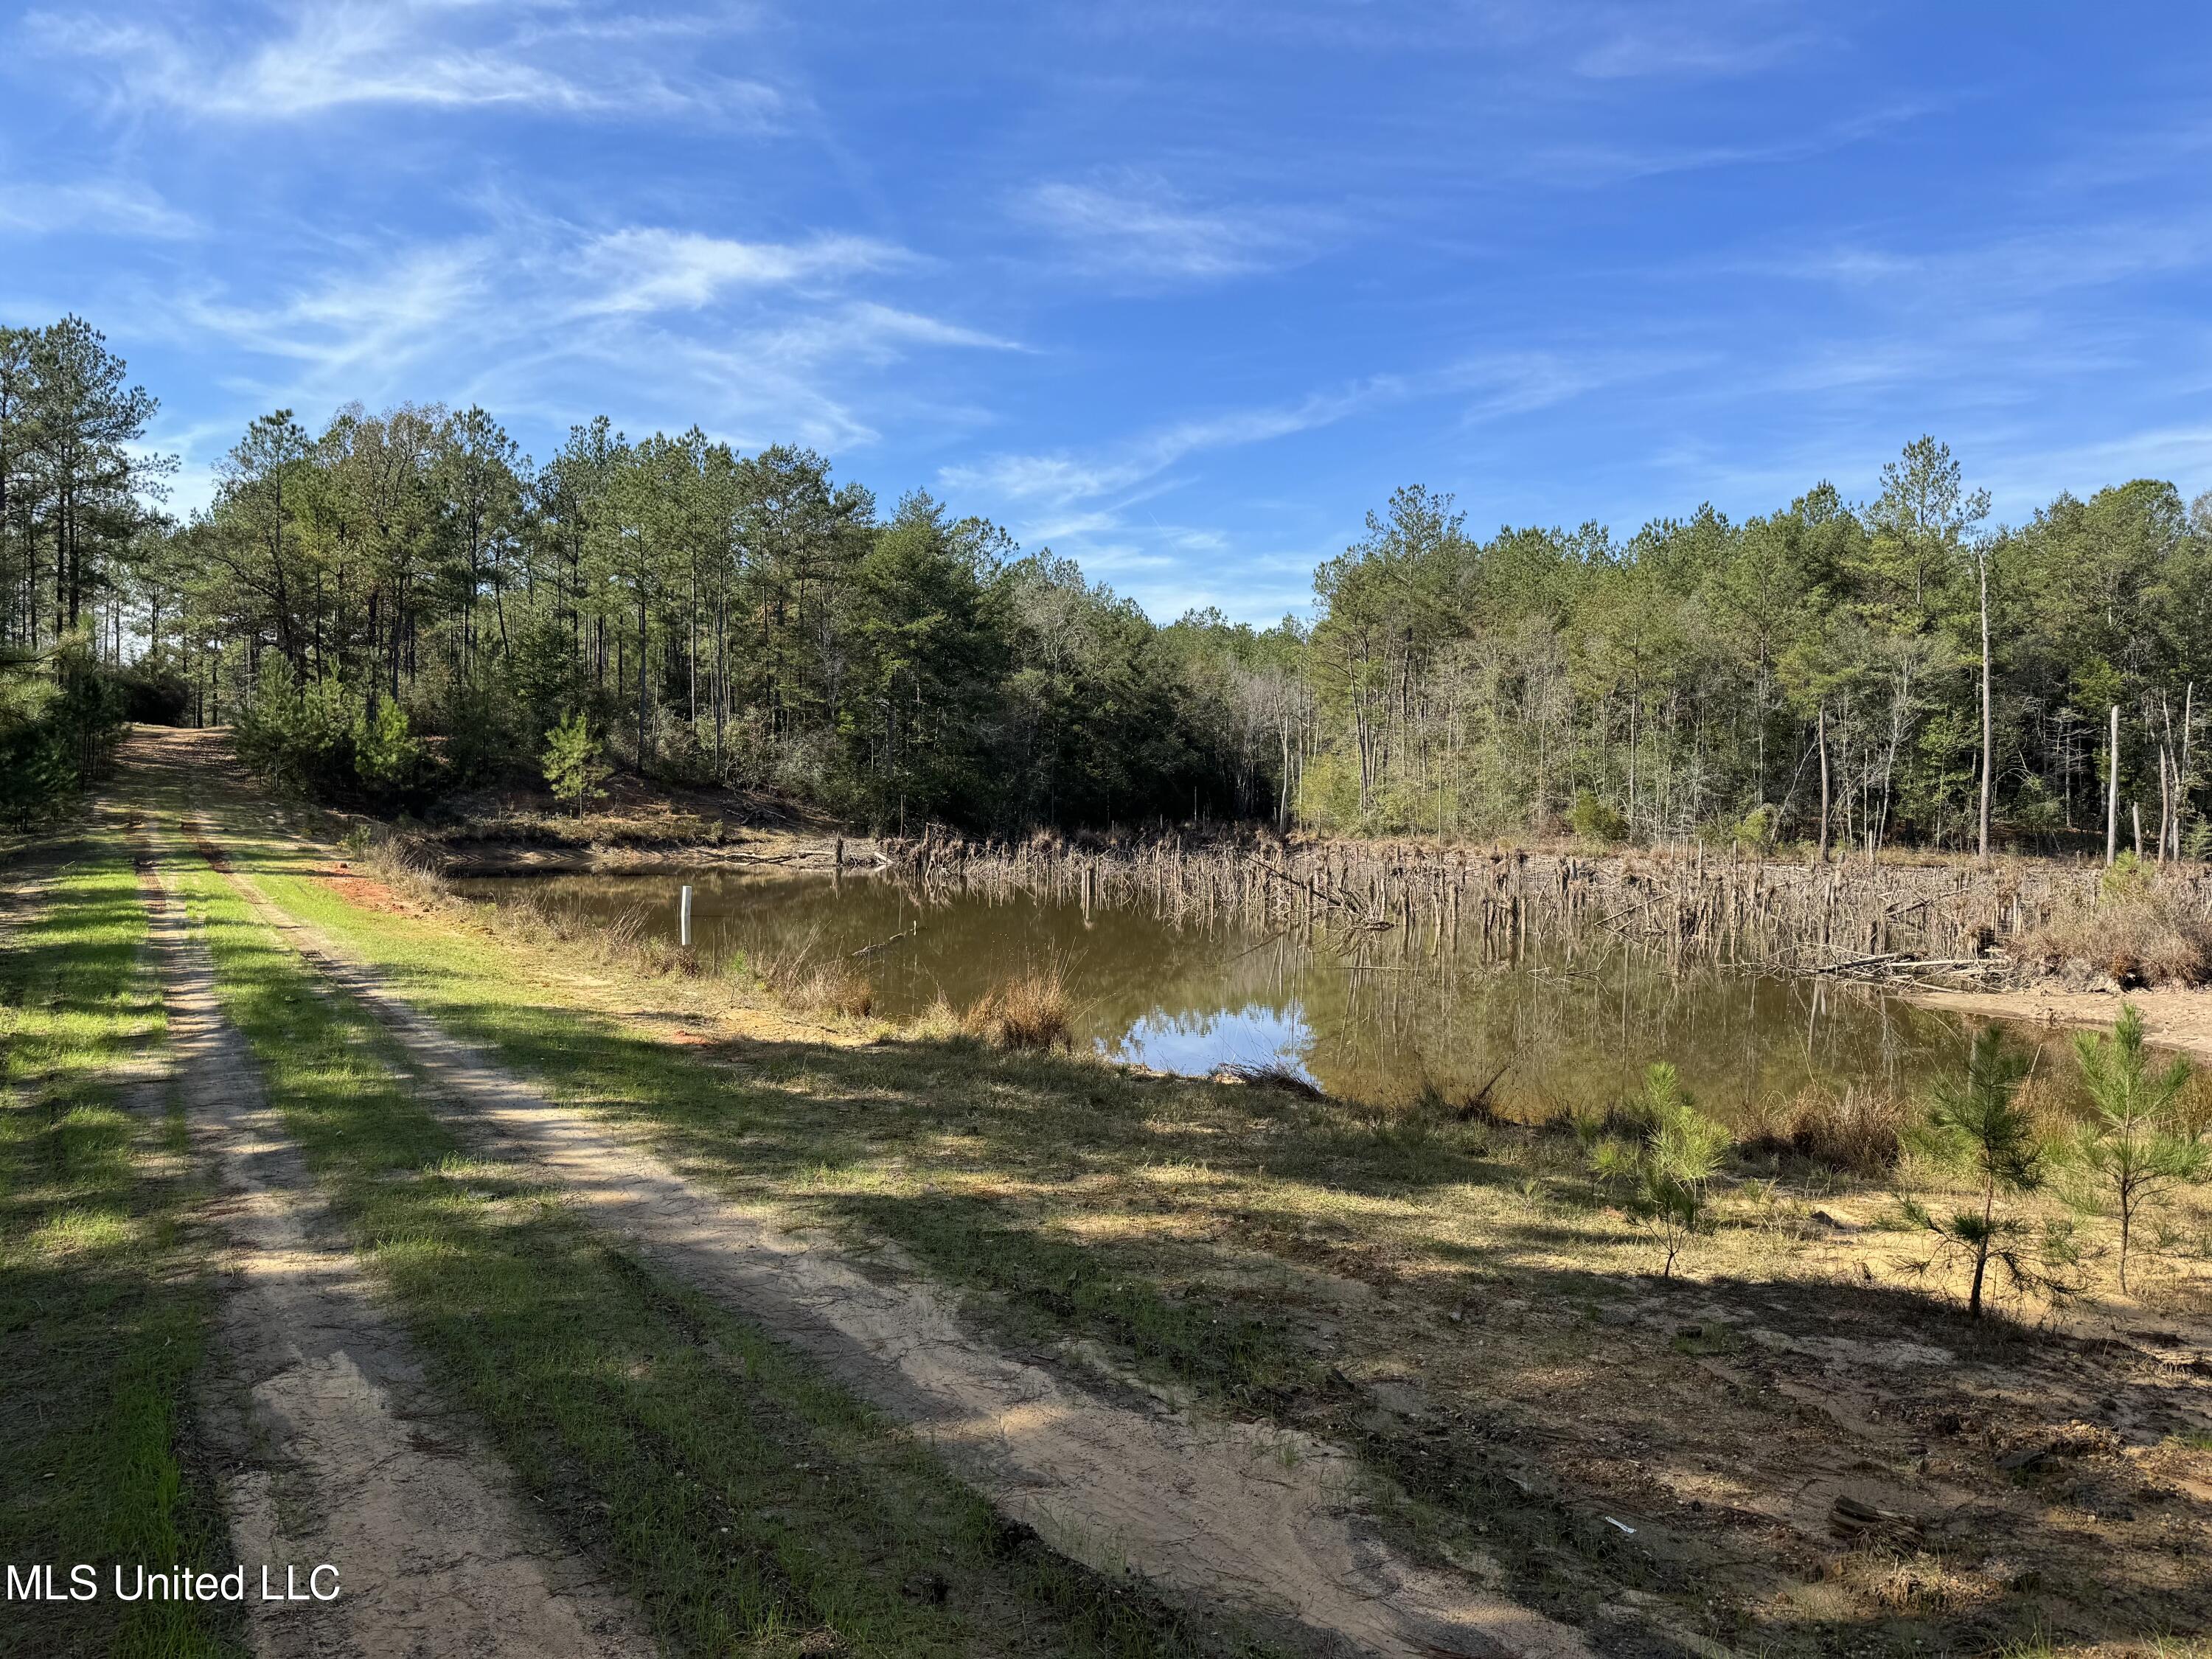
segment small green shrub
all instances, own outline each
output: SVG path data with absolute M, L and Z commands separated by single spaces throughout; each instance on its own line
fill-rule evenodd
M 1577 836 L 1594 842 L 1616 843 L 1628 839 L 1628 825 L 1620 812 L 1588 789 L 1577 790 L 1570 815 L 1570 824 Z
M 577 818 L 581 820 L 586 801 L 605 797 L 604 783 L 613 769 L 604 761 L 604 742 L 592 733 L 586 717 L 580 711 L 571 714 L 545 734 L 547 746 L 543 755 L 543 772 L 546 782 L 557 799 L 574 802 Z
M 99 664 L 82 636 L 75 636 L 41 659 L 11 650 L 0 653 L 0 821 L 23 827 L 52 815 L 103 771 L 122 732 L 125 695 L 116 675 Z
M 2108 1204 L 2119 1223 L 2118 1285 L 2125 1291 L 2132 1237 L 2138 1217 L 2176 1186 L 2202 1181 L 2212 1169 L 2212 1144 L 2184 1123 L 2178 1108 L 2193 1073 L 2189 1061 L 2179 1057 L 2154 1073 L 2147 1053 L 2140 1011 L 2124 1001 L 2114 1034 L 2109 1040 L 2094 1033 L 2079 1033 L 2075 1044 L 2083 1081 L 2096 1113 L 2075 1136 L 2067 1150 L 2101 1207 Z
M 2100 896 L 2104 901 L 2125 902 L 2148 895 L 2151 886 L 2151 872 L 2132 850 L 2118 853 L 2112 865 L 2106 870 L 2100 880 Z
M 1707 1188 L 1730 1143 L 1729 1130 L 1698 1110 L 1672 1065 L 1661 1062 L 1647 1069 L 1641 1105 L 1650 1126 L 1638 1142 L 1610 1136 L 1597 1140 L 1589 1155 L 1591 1168 L 1601 1182 L 1624 1193 L 1631 1214 L 1656 1233 L 1665 1252 L 1661 1277 L 1668 1278 L 1680 1252 L 1692 1237 L 1708 1227 Z
M 412 736 L 408 714 L 397 700 L 386 696 L 378 700 L 373 713 L 365 707 L 356 715 L 352 734 L 355 773 L 366 792 L 380 803 L 395 802 L 409 795 L 421 781 L 425 769 L 425 752 L 421 741 Z
M 1771 851 L 1778 842 L 1781 819 L 1779 809 L 1772 804 L 1763 804 L 1753 807 L 1734 828 L 1734 840 L 1736 847 L 1746 853 L 1764 854 Z

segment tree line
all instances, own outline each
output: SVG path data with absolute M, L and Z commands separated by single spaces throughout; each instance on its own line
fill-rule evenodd
M 129 668 L 137 586 L 131 578 L 141 548 L 167 526 L 160 510 L 173 463 L 140 447 L 157 404 L 143 388 L 128 384 L 125 366 L 90 325 L 73 315 L 43 329 L 0 326 L 0 820 L 25 821 L 70 794 L 100 766 L 128 713 L 163 713 L 145 704 L 143 678 Z
M 2054 501 L 2022 526 L 1999 526 L 1942 444 L 1909 444 L 1863 504 L 1820 483 L 1779 512 L 1736 523 L 1707 506 L 1618 538 L 1600 525 L 1472 534 L 1450 497 L 1404 488 L 1316 577 L 1313 614 L 1261 630 L 1204 611 L 1162 625 L 1065 561 L 917 491 L 888 508 L 811 450 L 780 444 L 745 455 L 697 429 L 633 440 L 598 418 L 534 463 L 483 409 L 344 407 L 316 431 L 283 410 L 253 421 L 220 465 L 210 503 L 183 517 L 164 510 L 171 462 L 144 447 L 156 405 L 94 329 L 71 317 L 47 327 L 0 331 L 0 741 L 55 718 L 66 684 L 96 673 L 110 714 L 235 725 L 254 763 L 299 787 L 392 805 L 535 775 L 550 732 L 581 719 L 623 767 L 659 780 L 783 792 L 883 831 L 944 821 L 984 832 L 1208 817 L 1359 835 L 1799 837 L 1875 851 L 1886 843 L 2097 845 L 2118 811 L 2148 854 L 2205 852 L 2198 688 L 2212 670 L 2212 501 L 2149 480 Z
M 1302 667 L 1319 705 L 1296 795 L 1323 823 L 1474 835 L 1543 831 L 1564 821 L 1586 834 L 1662 842 L 1719 830 L 1767 842 L 1783 835 L 1874 850 L 1894 840 L 1982 850 L 1990 836 L 2046 848 L 2140 842 L 2144 855 L 2205 855 L 2201 690 L 2212 670 L 2212 494 L 2187 505 L 2172 483 L 2137 479 L 2081 498 L 2062 493 L 2021 526 L 1996 526 L 1945 445 L 1923 436 L 1883 469 L 1875 499 L 1855 505 L 1823 483 L 1778 512 L 1736 523 L 1707 506 L 1618 540 L 1601 526 L 1470 537 L 1449 499 L 1403 489 L 1355 546 L 1322 567 Z

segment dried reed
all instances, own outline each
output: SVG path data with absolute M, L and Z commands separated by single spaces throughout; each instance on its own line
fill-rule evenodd
M 973 1004 L 963 1017 L 962 1028 L 969 1035 L 984 1037 L 1003 1048 L 1012 1050 L 1073 1048 L 1073 1012 L 1062 964 L 1050 961 L 1033 965 Z
M 2212 982 L 2212 922 L 2200 896 L 2177 883 L 2163 882 L 2140 890 L 2077 899 L 2060 908 L 2018 940 L 2014 955 L 2045 975 L 2106 976 L 2123 988 L 2165 984 L 2197 986 Z

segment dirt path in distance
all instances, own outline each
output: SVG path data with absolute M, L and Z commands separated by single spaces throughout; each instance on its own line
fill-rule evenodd
M 1308 1437 L 1255 1425 L 1200 1422 L 1184 1413 L 1109 1400 L 981 1342 L 957 1321 L 957 1298 L 914 1270 L 891 1284 L 866 1274 L 822 1239 L 793 1233 L 708 1193 L 629 1139 L 542 1096 L 443 1032 L 321 933 L 296 922 L 234 873 L 237 889 L 317 969 L 374 1012 L 446 1098 L 440 1108 L 479 1137 L 486 1131 L 567 1188 L 586 1215 L 673 1274 L 735 1309 L 818 1362 L 842 1383 L 919 1431 L 1003 1510 L 1094 1571 L 1131 1571 L 1200 1601 L 1227 1602 L 1322 1652 L 1437 1659 L 1590 1659 L 1580 1634 L 1461 1577 L 1424 1570 L 1391 1551 L 1359 1514 L 1361 1472 L 1349 1454 Z
M 204 1420 L 216 1445 L 235 1554 L 245 1567 L 253 1647 L 273 1659 L 333 1656 L 449 1659 L 573 1659 L 654 1653 L 637 1613 L 581 1559 L 550 1539 L 524 1512 L 504 1472 L 434 1398 L 404 1339 L 374 1304 L 360 1263 L 337 1238 L 302 1161 L 266 1099 L 241 1036 L 221 1012 L 209 949 L 189 928 L 143 837 L 134 841 L 183 1096 L 198 1146 L 211 1155 L 226 1190 L 214 1217 L 228 1240 L 220 1304 L 220 1354 Z M 336 1566 L 341 1591 L 331 1601 L 262 1602 L 258 1575 L 264 1562 L 279 1589 L 290 1565 L 302 1590 L 318 1564 Z

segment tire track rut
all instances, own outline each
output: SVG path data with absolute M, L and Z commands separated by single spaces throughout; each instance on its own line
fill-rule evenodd
M 225 1238 L 217 1366 L 204 1419 L 216 1443 L 236 1559 L 246 1565 L 251 1636 L 257 1652 L 277 1659 L 338 1655 L 433 1659 L 508 1654 L 522 1659 L 650 1655 L 655 1650 L 628 1601 L 526 1512 L 505 1470 L 430 1390 L 408 1341 L 374 1303 L 366 1273 L 319 1202 L 303 1159 L 268 1100 L 242 1036 L 221 1010 L 209 946 L 186 922 L 155 853 L 142 836 L 132 840 L 183 1096 L 197 1147 L 215 1164 L 224 1189 L 213 1215 Z M 266 1562 L 276 1584 L 290 1565 L 305 1589 L 311 1568 L 325 1562 L 337 1568 L 339 1594 L 331 1601 L 261 1602 L 258 1574 Z

